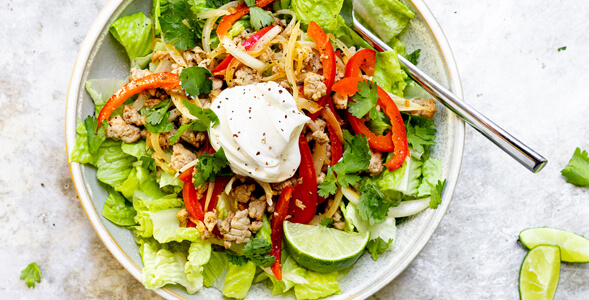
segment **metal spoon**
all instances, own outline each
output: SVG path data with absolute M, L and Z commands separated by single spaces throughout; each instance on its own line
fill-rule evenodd
M 398 59 L 409 71 L 408 75 L 445 106 L 463 119 L 471 126 L 529 170 L 534 173 L 538 172 L 546 165 L 547 161 L 544 157 L 518 140 L 454 94 L 423 72 L 401 55 L 399 54 Z M 354 13 L 352 13 L 353 23 L 356 31 L 375 47 L 379 51 L 386 51 L 393 49 L 385 43 L 358 21 Z

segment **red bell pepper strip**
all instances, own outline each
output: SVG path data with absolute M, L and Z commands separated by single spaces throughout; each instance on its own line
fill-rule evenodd
M 356 134 L 363 134 L 367 137 L 370 147 L 376 150 L 389 152 L 394 150 L 394 146 L 392 136 L 392 132 L 389 131 L 386 135 L 376 135 L 365 125 L 364 120 L 359 119 L 348 112 L 348 120 L 353 129 Z
M 186 208 L 189 213 L 193 219 L 197 219 L 203 222 L 204 218 L 204 214 L 201 203 L 198 201 L 196 189 L 190 179 L 184 182 L 183 189 L 183 197 Z
M 124 86 L 113 95 L 111 97 L 103 107 L 100 112 L 97 120 L 98 124 L 97 131 L 104 120 L 108 119 L 112 112 L 122 104 L 130 97 L 147 89 L 156 88 L 170 88 L 180 86 L 180 81 L 178 75 L 167 72 L 163 72 L 159 73 L 155 73 L 135 80 L 130 82 Z
M 223 192 L 227 184 L 230 180 L 232 176 L 220 176 L 222 177 L 217 177 L 215 180 L 215 184 L 212 192 L 212 196 L 208 206 L 207 207 L 206 212 L 212 211 L 212 210 L 216 208 L 219 199 L 219 195 Z M 206 198 L 202 198 L 204 199 L 200 199 L 200 200 L 202 207 L 206 207 Z
M 265 27 L 260 30 L 248 39 L 241 44 L 245 50 L 250 50 L 261 38 L 263 36 L 275 26 L 271 25 L 266 27 Z M 216 76 L 220 75 L 224 75 L 226 69 L 234 58 L 232 55 L 228 55 L 222 62 L 213 69 L 212 73 Z
M 182 174 L 177 177 L 184 182 L 189 181 L 191 181 L 194 167 L 190 168 L 189 168 L 181 173 Z
M 354 54 L 347 63 L 344 75 L 344 77 L 361 77 L 361 69 L 367 76 L 373 76 L 375 68 L 375 61 L 376 51 L 369 49 L 362 49 Z
M 299 148 L 301 156 L 301 160 L 299 168 L 299 175 L 302 179 L 302 183 L 295 186 L 295 190 L 293 194 L 293 200 L 290 204 L 290 214 L 292 217 L 289 221 L 297 223 L 307 224 L 312 220 L 316 212 L 317 198 L 317 180 L 312 155 L 305 136 L 302 134 L 299 138 Z M 299 200 L 301 205 L 296 205 L 296 200 Z
M 377 103 L 382 107 L 385 113 L 390 119 L 392 127 L 390 134 L 392 135 L 391 139 L 395 156 L 384 164 L 390 172 L 401 167 L 409 153 L 408 145 L 404 123 L 401 115 L 395 103 L 386 92 L 377 86 L 377 90 L 379 98 Z M 388 149 L 390 145 L 388 141 L 381 140 L 382 135 L 377 139 L 373 137 L 372 143 L 369 134 L 376 137 L 359 119 L 356 123 L 357 129 L 354 125 L 354 116 L 348 114 L 349 121 L 356 133 L 366 134 L 369 139 L 369 143 L 371 147 L 377 150 L 382 149 Z M 362 81 L 366 81 L 366 79 L 358 77 L 349 77 L 339 81 L 334 85 L 333 90 L 341 94 L 348 96 L 354 95 L 358 90 L 358 83 Z M 383 152 L 388 150 L 379 150 Z
M 195 228 L 196 226 L 196 224 L 190 220 L 188 220 L 186 227 L 189 228 Z
M 334 165 L 342 158 L 343 154 L 343 146 L 339 139 L 338 139 L 336 134 L 335 131 L 331 125 L 327 124 L 327 128 L 329 133 L 329 137 L 331 144 L 331 157 L 330 166 Z
M 286 186 L 283 190 L 277 202 L 275 211 L 271 221 L 271 235 L 272 249 L 270 254 L 277 258 L 276 259 L 271 268 L 273 273 L 277 280 L 282 280 L 281 263 L 281 246 L 284 233 L 283 230 L 283 223 L 287 216 L 289 211 L 290 201 L 294 190 L 291 186 Z
M 249 8 L 246 4 L 242 4 L 234 8 L 234 12 L 232 14 L 223 16 L 216 31 L 219 38 L 221 38 L 226 35 L 231 28 L 234 22 L 238 21 L 242 17 L 249 13 Z M 255 4 L 258 7 L 263 7 L 273 2 L 275 0 L 257 0 Z
M 316 22 L 310 21 L 307 33 L 310 38 L 315 41 L 319 50 L 323 69 L 324 83 L 327 89 L 326 94 L 319 102 L 319 106 L 325 106 L 328 102 L 333 85 L 335 81 L 336 67 L 335 52 L 327 34 L 326 34 Z M 319 112 L 310 115 L 311 119 L 314 120 L 319 116 Z

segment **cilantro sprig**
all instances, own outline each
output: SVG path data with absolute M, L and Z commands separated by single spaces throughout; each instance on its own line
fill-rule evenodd
M 560 173 L 565 177 L 567 182 L 579 186 L 589 186 L 589 159 L 587 151 L 582 150 L 578 147 L 577 147 L 571 159 L 565 168 Z
M 418 49 L 413 52 L 409 54 L 406 55 L 405 58 L 410 61 L 413 65 L 417 65 L 418 64 L 418 60 L 420 56 L 421 49 Z
M 360 215 L 364 220 L 368 221 L 370 225 L 381 223 L 385 220 L 388 214 L 388 210 L 395 204 L 394 202 L 385 200 L 385 196 L 383 192 L 378 189 L 374 184 L 370 183 L 364 183 L 360 188 L 360 198 L 357 207 Z
M 334 220 L 335 219 L 324 216 L 323 216 L 320 221 L 320 225 L 324 226 L 330 228 L 328 227 L 333 227 Z
M 34 262 L 32 262 L 24 268 L 21 272 L 20 279 L 25 281 L 25 282 L 29 288 L 34 288 L 35 286 L 35 282 L 40 284 L 41 278 L 43 278 L 41 271 L 38 265 Z
M 223 169 L 229 165 L 229 162 L 226 157 L 222 146 L 217 152 L 213 154 L 203 153 L 199 158 L 199 160 L 195 168 L 196 171 L 193 176 L 195 180 L 193 185 L 196 187 L 200 186 L 206 182 L 215 182 L 216 177 L 221 173 Z
M 434 141 L 436 132 L 436 125 L 429 119 L 424 117 L 414 116 L 409 116 L 405 124 L 408 144 L 413 148 L 411 149 L 419 153 L 423 153 L 427 151 L 430 145 L 434 145 L 437 143 Z
M 243 249 L 243 253 L 245 257 L 255 263 L 256 265 L 264 267 L 269 267 L 273 264 L 276 259 L 277 258 L 269 254 L 272 249 L 272 244 L 266 240 L 267 239 L 261 236 L 252 239 L 247 243 Z
M 370 240 L 367 245 L 366 248 L 371 254 L 371 256 L 374 261 L 378 261 L 378 255 L 381 254 L 389 248 L 393 241 L 393 239 L 389 239 L 386 243 L 380 236 L 376 239 Z
M 349 112 L 354 116 L 358 118 L 362 118 L 369 113 L 370 118 L 374 119 L 378 118 L 377 113 L 376 106 L 378 99 L 377 84 L 371 81 L 360 81 L 358 84 L 358 91 L 352 98 L 353 102 L 349 102 Z
M 188 124 L 184 124 L 179 127 L 177 131 L 169 140 L 170 144 L 176 143 L 183 133 L 188 130 L 197 131 L 207 131 L 208 129 L 218 125 L 219 121 L 218 116 L 210 109 L 204 109 L 188 101 L 184 100 L 183 104 L 188 110 L 190 114 L 197 118 L 197 119 Z
M 155 172 L 156 170 L 156 168 L 155 159 L 147 156 L 142 156 L 140 159 L 141 163 L 142 162 L 141 166 L 151 172 Z
M 274 21 L 272 15 L 268 12 L 259 7 L 255 6 L 255 0 L 245 0 L 246 5 L 250 8 L 250 21 L 253 28 L 258 31 L 264 27 L 271 25 Z
M 166 6 L 162 8 L 161 16 L 159 16 L 159 21 L 164 41 L 169 44 L 173 44 L 177 49 L 182 50 L 193 49 L 196 45 L 196 40 L 201 38 L 202 30 L 202 22 L 197 21 L 195 14 L 191 11 L 190 6 L 187 0 L 169 0 Z
M 327 197 L 337 191 L 337 186 L 344 188 L 357 184 L 362 177 L 356 173 L 367 169 L 370 163 L 371 155 L 369 145 L 366 136 L 362 135 L 352 135 L 346 129 L 344 132 L 345 150 L 343 154 L 343 159 L 332 167 L 329 167 L 324 182 L 318 186 L 318 194 L 323 197 Z
M 88 149 L 91 154 L 96 154 L 101 145 L 106 139 L 106 127 L 108 126 L 106 121 L 107 120 L 103 121 L 97 132 L 96 129 L 98 126 L 98 122 L 95 116 L 88 116 L 83 122 L 86 130 L 88 134 Z
M 194 98 L 201 94 L 207 94 L 211 92 L 212 86 L 212 80 L 208 78 L 213 75 L 207 68 L 196 66 L 192 66 L 182 70 L 179 77 L 180 78 L 181 86 L 188 94 Z
M 168 122 L 168 120 L 170 113 L 168 110 L 171 104 L 171 99 L 167 99 L 159 103 L 151 108 L 145 107 L 140 110 L 141 114 L 146 117 L 145 127 L 149 132 L 154 133 L 163 133 L 171 131 L 174 129 L 174 125 L 172 122 Z
M 242 266 L 246 264 L 248 260 L 245 256 L 243 256 L 231 253 L 226 253 L 226 257 L 227 257 L 229 262 L 233 264 L 238 266 Z
M 441 205 L 441 195 L 446 184 L 446 180 L 445 179 L 442 181 L 438 181 L 435 186 L 432 187 L 431 191 L 430 202 L 429 204 L 430 208 L 435 209 L 437 208 L 440 203 Z

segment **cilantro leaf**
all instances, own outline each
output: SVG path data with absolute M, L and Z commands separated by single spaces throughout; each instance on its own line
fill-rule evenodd
M 446 184 L 446 180 L 442 181 L 438 181 L 436 185 L 432 187 L 429 206 L 433 209 L 436 209 L 441 202 L 441 195 Z
M 334 220 L 331 218 L 323 216 L 321 219 L 320 224 L 321 225 L 327 227 L 333 227 Z
M 228 253 L 226 253 L 226 257 L 228 258 L 229 262 L 235 265 L 240 266 L 241 266 L 247 263 L 248 259 L 245 257 L 240 255 L 236 255 Z
M 420 55 L 421 49 L 418 49 L 413 52 L 405 56 L 406 59 L 410 61 L 413 65 L 417 65 L 418 64 L 418 60 Z
M 228 0 L 206 0 L 206 6 L 212 8 L 218 8 L 227 3 L 231 1 Z
M 162 133 L 171 131 L 174 129 L 174 125 L 172 122 L 168 122 L 167 120 L 170 114 L 168 111 L 171 103 L 171 98 L 161 102 L 151 108 L 146 107 L 141 109 L 141 114 L 146 117 L 146 122 L 145 126 L 148 131 L 154 133 Z
M 267 11 L 266 11 L 259 7 L 250 7 L 250 22 L 252 27 L 257 31 L 258 31 L 264 27 L 268 26 L 274 23 L 274 19 L 271 14 Z
M 366 183 L 361 186 L 360 191 L 360 198 L 357 207 L 360 215 L 364 220 L 368 221 L 371 226 L 377 223 L 382 223 L 388 215 L 388 211 L 391 206 L 393 206 L 392 202 L 384 200 L 385 195 L 374 184 L 370 183 Z
M 38 265 L 34 262 L 32 262 L 24 268 L 21 272 L 20 279 L 25 281 L 25 282 L 29 288 L 34 288 L 35 286 L 35 282 L 40 283 L 41 279 L 42 278 L 43 278 L 41 271 Z
M 558 48 L 558 52 L 566 50 L 568 48 L 565 46 Z
M 561 172 L 562 175 L 567 178 L 566 182 L 579 186 L 589 186 L 589 159 L 587 151 L 582 150 L 578 147 L 577 147 L 571 159 L 565 168 Z
M 180 126 L 175 134 L 169 139 L 170 145 L 176 143 L 180 138 L 187 130 L 198 131 L 206 131 L 210 128 L 215 126 L 219 124 L 219 120 L 216 114 L 210 109 L 204 109 L 188 101 L 184 100 L 183 105 L 187 108 L 191 115 L 197 118 L 197 119 L 188 124 L 184 124 Z
M 196 180 L 195 179 L 194 186 L 196 187 L 200 186 L 206 182 L 214 182 L 216 177 L 223 169 L 229 165 L 229 163 L 225 155 L 223 148 L 219 148 L 217 152 L 213 154 L 203 153 L 199 158 L 199 160 L 195 168 L 196 171 L 193 176 Z
M 179 77 L 181 81 L 181 86 L 188 94 L 194 98 L 201 94 L 207 94 L 211 92 L 212 86 L 212 80 L 207 78 L 213 74 L 206 68 L 197 66 L 192 66 L 182 70 Z
M 146 156 L 142 156 L 140 159 L 142 162 L 141 166 L 151 172 L 155 172 L 156 170 L 155 158 L 154 160 L 153 158 Z
M 243 253 L 245 257 L 249 259 L 257 265 L 264 267 L 269 267 L 273 264 L 276 259 L 277 258 L 269 254 L 272 249 L 272 244 L 267 241 L 263 236 L 252 239 L 247 243 L 243 249 Z
M 424 153 L 430 145 L 434 145 L 437 143 L 434 141 L 437 130 L 436 131 L 436 126 L 430 119 L 423 117 L 413 116 L 409 116 L 409 117 L 405 124 L 406 130 L 407 140 L 412 149 L 419 153 Z
M 334 194 L 337 192 L 337 188 L 334 173 L 332 168 L 328 167 L 327 173 L 325 178 L 323 182 L 318 185 L 318 195 L 325 198 L 329 197 L 329 195 Z
M 356 172 L 362 171 L 367 169 L 369 165 L 371 157 L 370 150 L 367 139 L 364 135 L 351 135 L 348 131 L 344 130 L 345 149 L 342 160 L 333 166 L 333 170 L 336 174 L 336 181 L 339 186 L 343 188 L 353 185 L 359 182 L 361 178 Z
M 202 31 L 202 27 L 201 23 L 197 22 L 195 15 L 191 11 L 188 1 L 184 0 L 168 0 L 167 9 L 161 12 L 161 16 L 159 17 L 159 21 L 164 41 L 169 44 L 173 44 L 177 49 L 182 50 L 193 49 L 196 45 L 196 40 L 201 38 Z
M 370 240 L 367 245 L 366 248 L 371 254 L 372 260 L 377 261 L 378 259 L 378 255 L 382 253 L 387 250 L 392 243 L 394 239 L 389 239 L 386 243 L 380 236 L 376 239 Z
M 98 126 L 98 122 L 95 116 L 88 116 L 83 122 L 85 127 L 88 134 L 88 149 L 91 154 L 96 154 L 101 145 L 106 139 L 106 127 L 108 126 L 105 120 L 98 129 L 98 131 L 95 130 Z
M 376 111 L 375 107 L 376 107 L 378 96 L 377 88 L 375 83 L 370 81 L 362 81 L 358 83 L 358 92 L 351 98 L 355 101 L 349 103 L 349 112 L 354 116 L 358 118 L 362 118 L 373 109 Z M 374 113 L 371 113 L 371 118 L 373 117 Z

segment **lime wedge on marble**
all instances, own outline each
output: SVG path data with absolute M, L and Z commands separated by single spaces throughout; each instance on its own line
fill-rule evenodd
M 526 248 L 531 249 L 539 245 L 554 245 L 560 247 L 561 255 L 561 261 L 565 262 L 580 263 L 585 263 L 589 262 L 589 240 L 582 236 L 569 231 L 546 227 L 540 227 L 522 230 L 519 235 L 519 240 Z
M 553 299 L 559 281 L 560 263 L 560 250 L 558 246 L 546 245 L 539 245 L 528 252 L 521 266 L 519 280 L 519 285 L 520 299 L 525 300 L 536 300 Z
M 314 271 L 322 273 L 328 273 L 344 269 L 354 264 L 362 254 L 368 242 L 370 234 L 368 232 L 364 233 L 351 233 L 332 228 L 328 228 L 324 226 L 306 225 L 284 221 L 284 234 L 287 248 L 290 254 L 301 266 Z

